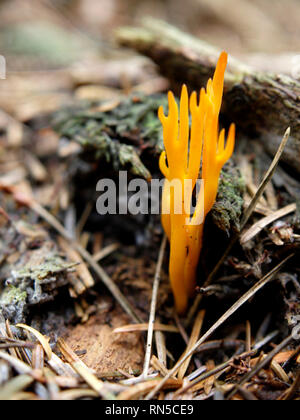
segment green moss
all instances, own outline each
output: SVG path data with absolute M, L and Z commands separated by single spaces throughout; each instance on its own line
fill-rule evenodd
M 14 271 L 13 275 L 16 280 L 20 279 L 21 280 L 31 279 L 33 281 L 38 281 L 40 282 L 48 278 L 55 276 L 68 270 L 74 267 L 77 264 L 71 263 L 67 263 L 63 262 L 61 258 L 55 255 L 50 258 L 45 260 L 41 265 L 37 266 L 33 266 L 29 265 L 19 270 Z
M 227 232 L 232 228 L 235 230 L 239 231 L 240 227 L 240 221 L 243 209 L 244 200 L 243 199 L 243 195 L 245 191 L 245 182 L 238 169 L 231 164 L 228 164 L 221 173 L 217 200 L 212 211 L 212 217 L 215 224 L 222 230 Z
M 102 159 L 111 164 L 115 171 L 125 170 L 127 169 L 134 175 L 148 179 L 152 176 L 149 171 L 141 160 L 140 156 L 143 150 L 151 148 L 157 156 L 163 149 L 163 140 L 161 124 L 157 116 L 157 110 L 161 104 L 166 105 L 167 103 L 166 95 L 160 95 L 146 96 L 137 94 L 123 100 L 118 106 L 107 112 L 96 112 L 91 110 L 91 104 L 83 104 L 75 109 L 65 109 L 60 111 L 55 114 L 53 122 L 54 129 L 64 138 L 71 139 L 80 144 L 85 151 L 89 151 L 97 161 Z
M 23 291 L 16 287 L 11 285 L 8 285 L 1 294 L 1 296 L 0 300 L 1 306 L 8 305 L 15 303 L 25 302 L 27 297 L 27 295 L 26 291 Z

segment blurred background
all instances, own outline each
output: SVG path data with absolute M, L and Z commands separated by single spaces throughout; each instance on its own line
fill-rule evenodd
M 240 58 L 246 62 L 263 69 L 290 74 L 300 54 L 300 1 L 294 0 L 123 0 L 0 0 L 0 54 L 5 57 L 7 69 L 6 80 L 0 80 L 0 107 L 21 121 L 27 121 L 42 111 L 50 111 L 75 98 L 110 98 L 120 90 L 142 84 L 156 77 L 155 68 L 151 63 L 129 51 L 120 50 L 114 42 L 114 31 L 119 27 L 125 25 L 139 25 L 144 17 L 150 16 L 164 20 Z

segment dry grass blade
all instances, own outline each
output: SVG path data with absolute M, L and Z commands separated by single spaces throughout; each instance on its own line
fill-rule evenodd
M 269 182 L 267 186 L 265 191 L 267 199 L 268 205 L 268 207 L 272 210 L 270 211 L 274 211 L 278 210 L 278 201 L 275 189 L 272 182 Z
M 256 350 L 252 350 L 254 351 L 244 353 L 239 356 L 235 356 L 231 358 L 227 361 L 221 364 L 208 372 L 206 371 L 201 375 L 192 381 L 186 384 L 180 389 L 175 393 L 175 397 L 183 394 L 192 389 L 198 384 L 206 380 L 211 377 L 211 376 L 216 375 L 222 372 L 229 367 L 232 362 L 236 359 L 243 360 L 256 354 Z
M 241 245 L 243 245 L 247 242 L 252 239 L 260 232 L 266 227 L 270 224 L 279 219 L 286 216 L 291 213 L 295 212 L 297 210 L 297 206 L 296 203 L 294 203 L 274 212 L 267 216 L 263 218 L 256 223 L 248 230 L 242 235 L 240 241 Z
M 251 329 L 251 325 L 250 321 L 247 321 L 246 324 L 246 351 L 251 351 L 252 343 Z
M 246 389 L 242 387 L 238 386 L 238 390 L 244 399 L 248 401 L 256 401 L 258 400 L 253 393 Z
M 279 330 L 275 330 L 268 334 L 262 339 L 256 343 L 253 347 L 254 349 L 258 350 L 265 346 L 268 343 L 274 339 L 279 334 Z
M 156 331 L 155 334 L 156 347 L 157 351 L 158 358 L 161 364 L 166 367 L 167 365 L 167 353 L 165 336 L 162 331 Z
M 203 311 L 200 311 L 195 321 L 191 335 L 190 339 L 185 352 L 184 353 L 182 357 L 192 349 L 199 338 L 203 324 L 204 319 L 205 315 L 205 310 L 201 310 Z M 180 368 L 178 372 L 178 377 L 179 379 L 183 379 L 185 375 L 191 361 L 191 355 L 183 364 Z
M 51 360 L 52 356 L 52 352 L 48 339 L 46 339 L 43 335 L 33 328 L 23 324 L 17 324 L 16 327 L 23 329 L 24 329 L 34 335 L 36 338 L 40 343 L 43 348 L 48 359 L 49 360 Z
M 15 338 L 11 330 L 10 324 L 7 319 L 5 322 L 5 331 L 4 329 L 3 331 L 0 326 L 0 330 L 2 330 L 2 335 L 5 337 L 6 336 L 12 340 L 16 339 Z M 23 360 L 22 357 L 22 355 L 19 349 L 17 348 L 11 348 L 10 350 L 9 348 L 9 352 L 12 356 L 17 358 L 18 359 Z
M 255 213 L 265 216 L 267 216 L 272 213 L 272 210 L 268 207 L 262 206 L 259 202 L 255 208 Z M 250 205 L 251 201 L 251 197 L 246 194 L 245 193 L 244 200 L 244 204 L 246 208 Z
M 285 133 L 281 143 L 272 163 L 269 168 L 255 195 L 252 200 L 244 214 L 243 218 L 241 222 L 241 226 L 240 230 L 242 231 L 245 227 L 248 221 L 256 207 L 266 188 L 266 187 L 272 178 L 275 172 L 286 146 L 290 136 L 290 128 L 288 128 Z M 222 265 L 229 254 L 229 253 L 239 238 L 239 233 L 232 238 L 232 239 L 225 253 L 213 271 L 210 275 L 205 283 L 204 287 L 210 284 L 216 274 L 219 270 Z
M 29 343 L 23 342 L 25 343 L 12 343 L 0 344 L 0 350 L 5 350 L 15 348 L 27 348 L 31 349 L 34 348 L 34 344 L 33 343 Z
M 211 392 L 215 381 L 215 376 L 213 373 L 211 376 L 204 381 L 203 385 L 204 391 L 207 396 L 210 395 Z M 207 371 L 210 372 L 214 370 L 215 368 L 215 364 L 213 360 L 208 360 L 207 364 L 206 362 Z
M 93 202 L 88 202 L 80 218 L 76 228 L 76 238 L 79 239 L 86 223 L 93 209 Z
M 283 368 L 281 367 L 279 363 L 274 360 L 273 359 L 270 366 L 273 371 L 279 379 L 280 379 L 284 382 L 289 383 L 290 381 L 288 376 L 285 372 Z
M 63 391 L 59 393 L 59 400 L 69 401 L 76 400 L 84 398 L 95 398 L 99 397 L 98 393 L 92 390 L 86 389 L 73 389 L 71 390 Z
M 38 370 L 40 370 L 44 369 L 45 360 L 44 357 L 44 351 L 43 347 L 39 344 L 37 344 L 34 349 L 32 353 L 32 365 L 33 369 Z
M 82 259 L 78 252 L 77 252 L 70 246 L 68 241 L 61 237 L 59 237 L 58 240 L 60 246 L 70 260 L 75 263 L 80 263 L 79 265 L 75 267 L 75 269 L 81 281 L 84 285 L 85 286 L 82 290 L 83 293 L 85 290 L 94 286 L 94 281 L 86 265 Z M 78 292 L 78 290 L 75 291 Z
M 271 352 L 247 374 L 242 379 L 234 388 L 234 390 L 229 394 L 228 399 L 230 399 L 234 397 L 234 396 L 238 391 L 238 387 L 243 385 L 248 382 L 266 366 L 270 363 L 274 357 L 291 343 L 294 339 L 292 335 L 291 335 L 284 340 Z
M 152 399 L 161 388 L 168 379 L 175 374 L 180 367 L 197 349 L 201 345 L 227 320 L 242 306 L 260 290 L 274 278 L 274 277 L 280 270 L 294 255 L 293 253 L 283 261 L 272 270 L 263 278 L 258 282 L 247 292 L 225 313 L 197 342 L 194 346 L 174 367 L 169 373 L 153 391 L 146 396 L 148 400 Z
M 143 323 L 145 324 L 131 324 L 116 328 L 113 331 L 113 333 L 119 333 L 138 332 L 147 331 L 149 327 L 149 324 Z M 178 333 L 179 331 L 180 330 L 176 327 L 171 325 L 166 325 L 158 323 L 154 323 L 153 326 L 153 330 L 156 331 L 161 331 L 173 333 Z
M 8 362 L 19 374 L 24 375 L 22 374 L 28 375 L 32 373 L 32 371 L 31 367 L 22 361 L 8 354 L 1 351 L 0 352 L 0 359 L 2 359 Z
M 120 248 L 120 244 L 118 243 L 113 243 L 115 244 L 108 245 L 108 246 L 104 248 L 96 254 L 93 257 L 96 262 L 98 262 L 103 259 L 105 258 Z
M 36 394 L 35 394 L 31 392 L 20 392 L 15 394 L 14 394 L 11 399 L 11 401 L 38 401 L 39 399 Z
M 59 339 L 57 343 L 60 350 L 67 361 L 72 367 L 84 380 L 91 388 L 101 396 L 106 399 L 114 399 L 114 396 L 106 391 L 104 383 L 97 378 L 79 358 L 72 350 L 63 339 Z
M 152 298 L 151 303 L 149 320 L 148 327 L 148 331 L 146 349 L 144 364 L 143 371 L 143 378 L 147 378 L 151 358 L 153 335 L 156 311 L 157 299 L 160 280 L 160 275 L 162 267 L 165 250 L 166 249 L 167 239 L 166 235 L 164 235 L 160 249 L 154 280 L 152 294 Z

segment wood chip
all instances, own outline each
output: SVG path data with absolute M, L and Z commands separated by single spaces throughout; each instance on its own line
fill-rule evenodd
M 112 333 L 124 333 L 142 331 L 147 331 L 148 329 L 148 324 L 144 323 L 146 324 L 132 324 L 121 327 L 115 328 Z M 154 326 L 154 330 L 157 331 L 162 331 L 167 332 L 178 333 L 179 331 L 177 327 L 169 325 L 164 325 L 159 323 L 155 323 Z

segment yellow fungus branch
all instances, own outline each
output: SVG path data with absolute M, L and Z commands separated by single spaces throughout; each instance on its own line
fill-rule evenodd
M 225 130 L 219 131 L 219 117 L 222 101 L 224 85 L 224 76 L 227 64 L 227 53 L 223 52 L 220 56 L 213 79 L 209 79 L 206 89 L 201 89 L 198 104 L 197 93 L 193 92 L 189 98 L 187 87 L 183 85 L 179 109 L 173 94 L 168 92 L 169 115 L 165 115 L 161 106 L 158 113 L 163 129 L 163 134 L 165 150 L 161 155 L 159 163 L 161 171 L 166 179 L 163 192 L 162 207 L 162 224 L 170 243 L 170 257 L 169 272 L 176 308 L 179 313 L 184 313 L 187 307 L 189 298 L 193 295 L 195 288 L 197 267 L 202 248 L 204 223 L 205 218 L 212 208 L 216 200 L 220 173 L 223 166 L 230 158 L 234 150 L 235 140 L 235 126 L 231 124 L 225 146 Z M 194 191 L 199 177 L 201 166 L 203 183 L 198 193 L 196 206 L 192 215 L 190 210 Z M 191 128 L 188 120 L 191 115 Z

